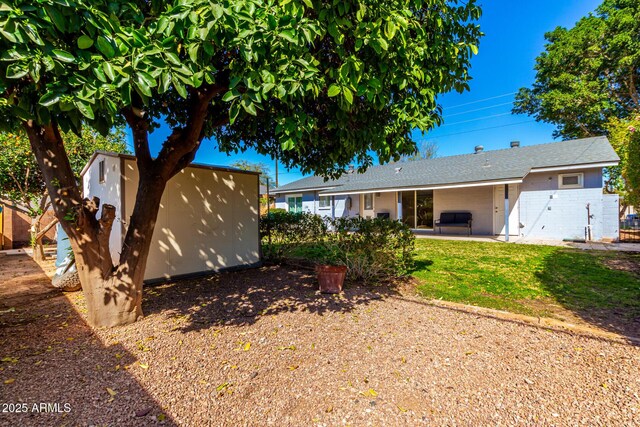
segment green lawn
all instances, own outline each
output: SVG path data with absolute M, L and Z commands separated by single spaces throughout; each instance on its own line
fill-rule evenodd
M 452 301 L 532 315 L 551 316 L 560 309 L 567 309 L 583 317 L 598 317 L 604 320 L 613 316 L 620 320 L 637 320 L 640 315 L 640 278 L 638 274 L 640 263 L 640 254 L 597 251 L 583 251 L 560 247 L 443 240 L 417 239 L 416 244 L 417 254 L 414 275 L 420 282 L 418 289 L 424 297 Z

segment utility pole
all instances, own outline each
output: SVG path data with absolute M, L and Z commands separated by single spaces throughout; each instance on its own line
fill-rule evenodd
M 275 158 L 275 184 L 276 188 L 279 186 L 278 181 L 278 157 L 276 153 Z

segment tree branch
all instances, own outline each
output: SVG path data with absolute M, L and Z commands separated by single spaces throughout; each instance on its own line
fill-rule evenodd
M 152 165 L 153 160 L 150 153 L 148 139 L 148 122 L 143 118 L 144 112 L 133 107 L 128 107 L 122 110 L 122 113 L 128 124 L 132 130 L 134 150 L 138 164 L 146 169 Z
M 156 160 L 160 169 L 160 173 L 164 175 L 168 179 L 173 176 L 181 170 L 180 165 L 186 166 L 185 161 L 189 158 L 193 159 L 203 137 L 203 133 L 204 123 L 207 117 L 208 109 L 210 103 L 213 98 L 227 90 L 227 86 L 213 85 L 204 85 L 197 91 L 191 93 L 191 106 L 189 110 L 189 117 L 185 126 L 180 128 L 175 128 L 172 133 L 165 142 Z
M 92 230 L 82 229 L 76 224 L 72 224 L 73 220 L 67 220 L 68 216 L 80 215 L 79 208 L 82 203 L 81 193 L 64 147 L 63 141 L 56 123 L 53 121 L 46 125 L 38 125 L 32 119 L 23 124 L 30 141 L 31 148 L 36 158 L 48 191 L 52 206 L 62 226 L 73 242 L 74 240 L 80 244 L 91 240 L 91 235 L 87 236 L 83 233 L 92 233 Z
M 629 77 L 629 93 L 632 100 L 635 105 L 634 104 L 634 109 L 639 109 L 640 107 L 640 100 L 638 94 L 638 92 L 635 80 L 635 71 L 632 66 L 631 71 Z
M 116 209 L 113 205 L 105 204 L 102 208 L 101 217 L 99 221 L 98 242 L 99 244 L 100 258 L 102 265 L 101 271 L 105 279 L 112 273 L 114 268 L 110 250 L 109 241 L 112 228 L 116 213 Z
M 35 237 L 37 241 L 38 241 L 44 237 L 44 235 L 59 222 L 57 218 L 54 218 L 49 224 L 38 233 L 37 233 Z

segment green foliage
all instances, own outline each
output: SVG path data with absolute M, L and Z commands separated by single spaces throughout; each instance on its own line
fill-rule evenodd
M 0 153 L 0 197 L 15 204 L 19 204 L 25 208 L 31 210 L 31 216 L 39 215 L 40 202 L 45 193 L 45 184 L 35 159 L 32 153 L 29 140 L 21 131 L 17 133 L 0 133 L 0 145 L 2 149 Z M 98 150 L 120 152 L 126 152 L 126 137 L 123 128 L 117 128 L 105 136 L 86 126 L 80 136 L 73 134 L 64 135 L 65 145 L 72 169 L 79 179 L 79 174 L 93 153 Z
M 0 3 L 0 128 L 11 131 L 28 119 L 44 125 L 53 121 L 65 131 L 79 132 L 84 122 L 105 133 L 123 120 L 120 114 L 127 106 L 146 120 L 152 129 L 164 120 L 175 130 L 188 126 L 193 98 L 202 90 L 215 91 L 201 137 L 216 137 L 220 150 L 230 153 L 252 147 L 261 154 L 276 155 L 287 166 L 297 165 L 304 173 L 317 172 L 328 176 L 340 174 L 354 157 L 365 167 L 372 163 L 371 149 L 384 162 L 415 151 L 409 134 L 416 128 L 425 132 L 442 121 L 435 97 L 450 90 L 467 91 L 469 60 L 476 53 L 481 32 L 475 23 L 481 12 L 475 1 L 425 0 L 412 1 L 228 0 L 213 3 L 203 0 L 157 2 L 65 0 L 11 1 Z
M 376 282 L 404 275 L 413 267 L 413 259 L 415 244 L 415 237 L 410 228 L 401 222 L 380 218 L 367 219 L 358 217 L 356 218 L 336 218 L 332 223 L 332 228 L 336 232 L 329 237 L 329 242 L 336 247 L 335 257 L 340 264 L 348 266 L 347 275 L 351 281 Z
M 231 167 L 237 168 L 242 170 L 258 172 L 260 173 L 260 184 L 265 186 L 269 183 L 273 186 L 274 181 L 270 173 L 270 168 L 265 163 L 259 162 L 255 163 L 244 160 L 238 160 L 230 164 Z
M 400 222 L 385 219 L 343 218 L 330 219 L 307 213 L 297 213 L 279 212 L 262 218 L 261 231 L 263 246 L 263 252 L 267 257 L 277 260 L 284 257 L 301 258 L 324 264 L 346 265 L 349 280 L 367 283 L 385 280 L 406 274 L 413 267 L 413 254 L 415 237 L 409 228 Z M 269 229 L 271 229 L 271 245 L 268 244 Z
M 605 0 L 595 13 L 582 19 L 571 29 L 559 27 L 544 36 L 548 42 L 543 53 L 536 59 L 536 80 L 532 87 L 519 89 L 513 112 L 533 115 L 537 120 L 555 124 L 557 128 L 556 134 L 566 139 L 605 134 L 607 121 L 613 117 L 623 118 L 640 109 L 638 83 L 640 79 L 640 3 L 634 0 Z
M 640 112 L 638 114 L 629 118 L 625 119 L 612 118 L 607 125 L 610 140 L 612 145 L 621 159 L 620 165 L 613 169 L 610 179 L 614 188 L 618 190 L 627 204 L 640 208 Z
M 517 95 L 513 112 L 534 116 L 536 120 L 551 123 L 557 126 L 555 135 L 567 139 L 609 134 L 621 160 L 620 166 L 609 170 L 608 187 L 619 192 L 622 196 L 638 192 L 638 187 L 630 187 L 632 181 L 625 178 L 634 167 L 627 163 L 627 148 L 619 143 L 612 139 L 620 137 L 609 133 L 610 129 L 617 126 L 616 120 L 623 120 L 637 115 L 640 107 L 640 2 L 633 0 L 605 0 L 597 9 L 595 14 L 582 18 L 571 30 L 560 27 L 545 35 L 548 42 L 543 53 L 536 59 L 536 81 L 531 88 L 522 88 Z
M 323 239 L 327 232 L 327 225 L 322 217 L 312 214 L 304 212 L 298 213 L 293 213 L 281 210 L 271 210 L 269 214 L 262 217 L 260 223 L 260 234 L 263 242 L 271 242 L 271 245 L 267 244 L 263 245 L 263 255 L 268 258 L 277 260 L 290 255 L 292 251 L 295 251 L 299 246 L 320 241 Z

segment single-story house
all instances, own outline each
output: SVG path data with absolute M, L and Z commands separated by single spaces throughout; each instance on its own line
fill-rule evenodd
M 339 179 L 325 181 L 323 177 L 311 176 L 279 187 L 273 192 L 277 195 L 276 206 L 294 212 L 308 212 L 330 217 L 351 216 L 371 217 L 382 216 L 400 220 L 415 230 L 434 230 L 435 222 L 443 213 L 468 212 L 472 214 L 471 232 L 475 235 L 495 235 L 524 237 L 536 239 L 584 239 L 590 235 L 592 240 L 617 240 L 619 235 L 618 208 L 618 195 L 604 194 L 603 168 L 619 164 L 619 158 L 605 136 L 521 147 L 518 141 L 512 142 L 510 148 L 488 151 L 477 145 L 475 153 L 395 163 L 372 167 L 362 174 L 354 172 L 352 167 Z M 445 233 L 468 233 L 462 228 L 442 228 Z
M 260 263 L 259 214 L 259 173 L 231 168 L 192 164 L 176 175 L 168 182 L 163 195 L 155 227 L 145 274 L 145 282 L 153 281 L 233 268 L 256 266 Z M 138 185 L 138 172 L 135 156 L 103 152 L 96 152 L 81 173 L 83 181 L 83 193 L 85 197 L 99 197 L 102 204 L 114 204 L 117 213 L 110 239 L 110 245 L 113 259 L 117 261 L 127 229 L 128 221 L 133 211 Z

